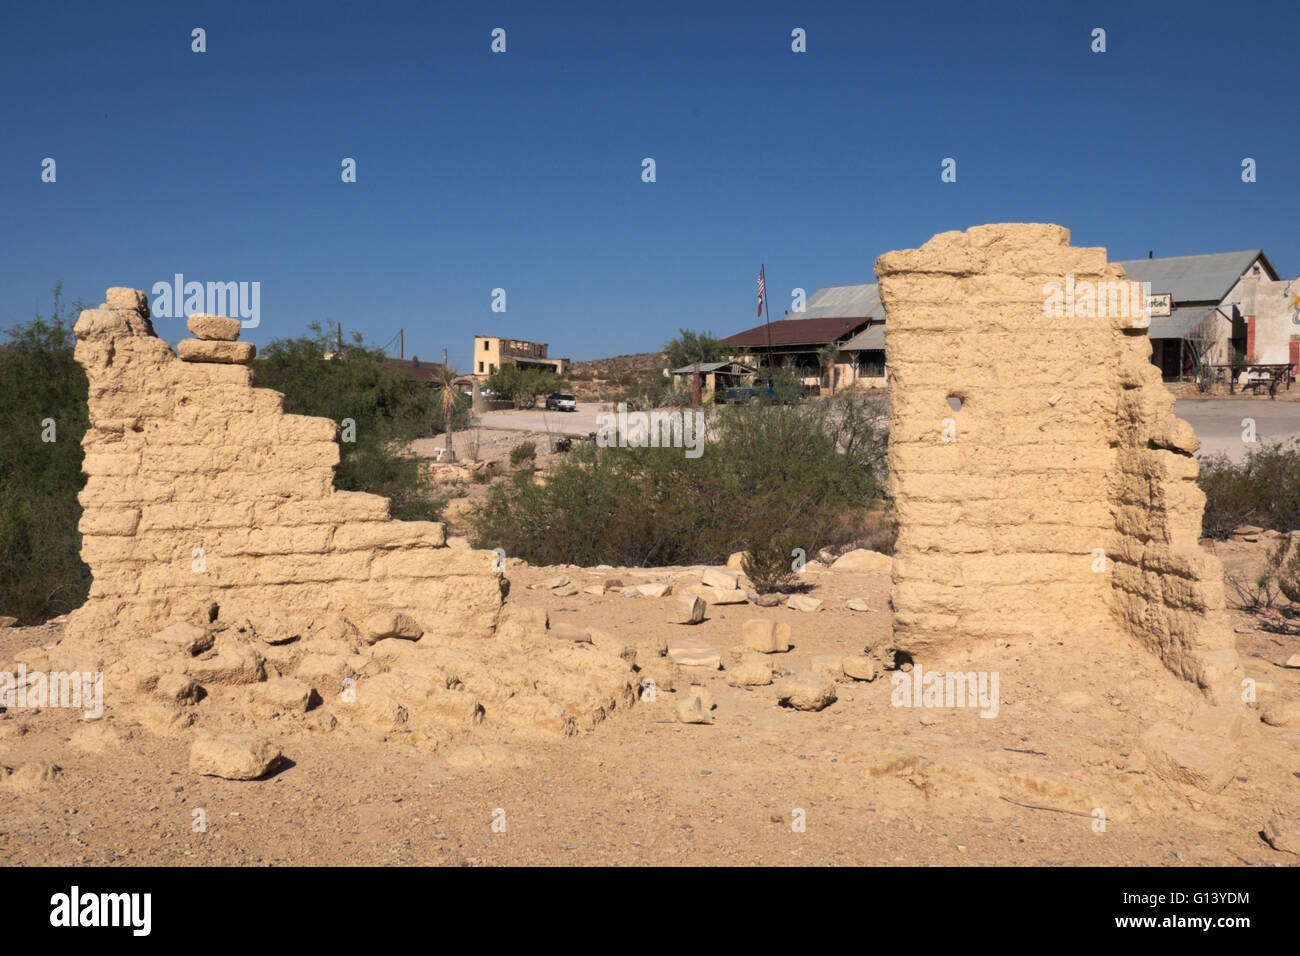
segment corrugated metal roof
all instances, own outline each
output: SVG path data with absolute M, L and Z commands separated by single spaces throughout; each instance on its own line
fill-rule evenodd
M 884 311 L 880 300 L 878 283 L 825 287 L 820 288 L 807 299 L 804 312 L 795 314 L 795 318 L 809 319 L 816 318 L 853 318 L 866 317 L 884 320 Z
M 883 324 L 873 324 L 841 345 L 840 349 L 848 351 L 873 350 L 883 350 L 885 346 L 885 333 Z
M 711 363 L 694 363 L 672 370 L 671 374 L 693 374 L 697 372 L 705 374 L 725 368 L 729 370 L 734 366 L 735 374 L 750 373 L 757 370 L 741 363 L 735 362 L 713 362 Z
M 869 321 L 884 322 L 885 312 L 880 299 L 878 283 L 865 284 L 823 287 L 816 290 L 806 301 L 804 311 L 792 314 L 770 324 L 773 347 L 804 345 L 822 345 L 851 336 L 862 329 Z M 765 349 L 768 343 L 766 325 L 759 325 L 721 340 L 726 344 Z
M 772 347 L 801 346 L 817 346 L 849 338 L 867 324 L 868 320 L 862 317 L 841 318 L 837 317 L 818 318 L 790 318 L 772 322 L 770 328 Z M 765 349 L 768 344 L 768 329 L 766 325 L 759 325 L 721 340 L 723 344 Z
M 1171 293 L 1175 303 L 1184 302 L 1220 302 L 1238 280 L 1263 253 L 1260 249 L 1221 253 L 1120 261 L 1128 279 L 1149 283 L 1152 294 Z M 1271 265 L 1265 257 L 1266 270 L 1276 277 Z
M 1210 317 L 1219 313 L 1212 307 L 1174 308 L 1169 316 L 1152 316 L 1148 333 L 1150 339 L 1185 339 L 1203 322 Z

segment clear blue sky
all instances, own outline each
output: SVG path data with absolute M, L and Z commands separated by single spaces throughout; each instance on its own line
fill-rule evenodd
M 765 261 L 774 311 L 788 307 L 790 288 L 867 282 L 880 252 L 918 245 L 938 231 L 1000 221 L 1047 221 L 1070 227 L 1075 244 L 1107 246 L 1112 259 L 1263 248 L 1286 276 L 1300 272 L 1300 21 L 1296 3 L 630 3 L 624 4 L 222 3 L 6 4 L 0 47 L 0 326 L 48 311 L 53 282 L 63 280 L 67 297 L 99 302 L 109 284 L 146 288 L 181 271 L 188 279 L 261 282 L 261 326 L 244 336 L 258 343 L 299 334 L 311 320 L 339 321 L 380 345 L 405 326 L 408 352 L 434 360 L 445 344 L 458 368 L 468 369 L 474 332 L 549 341 L 553 354 L 579 359 L 656 349 L 681 326 L 727 334 L 754 324 L 756 269 Z M 186 336 L 177 320 L 159 321 L 158 333 L 172 342 Z M 358 182 L 340 182 L 342 158 L 357 159 Z M 507 53 L 490 53 L 492 28 L 507 30 Z M 1090 52 L 1092 28 L 1107 29 L 1107 53 Z M 942 158 L 957 159 L 957 183 L 940 182 Z M 207 30 L 207 53 L 191 53 L 191 28 Z M 1258 182 L 1241 182 L 1242 157 L 1258 161 Z M 42 158 L 57 160 L 57 183 L 40 182 Z M 492 288 L 507 289 L 507 313 L 490 311 Z M 641 182 L 642 157 L 656 159 L 657 183 Z M 808 52 L 790 52 L 793 28 L 806 29 Z

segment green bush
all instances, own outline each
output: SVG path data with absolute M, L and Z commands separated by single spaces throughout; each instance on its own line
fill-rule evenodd
M 1225 539 L 1241 524 L 1250 524 L 1282 532 L 1300 529 L 1300 442 L 1293 439 L 1286 442 L 1267 443 L 1249 452 L 1239 465 L 1221 454 L 1200 459 L 1199 485 L 1207 496 L 1202 533 L 1209 538 Z
M 316 323 L 311 326 L 309 335 L 271 342 L 256 363 L 257 385 L 283 392 L 290 413 L 327 417 L 341 423 L 350 418 L 355 426 L 343 434 L 341 462 L 334 481 L 339 490 L 362 491 L 388 496 L 393 502 L 393 517 L 406 520 L 438 520 L 447 499 L 434 491 L 419 462 L 399 451 L 412 440 L 444 432 L 446 424 L 442 390 L 403 376 L 386 365 L 382 352 L 366 348 L 358 334 L 341 353 Z M 452 414 L 453 428 L 463 429 L 470 424 L 469 400 L 457 392 Z
M 1297 613 L 1296 605 L 1300 603 L 1300 548 L 1293 547 L 1293 534 L 1287 533 L 1267 552 L 1263 569 L 1256 575 L 1253 581 L 1234 574 L 1227 575 L 1227 583 L 1234 593 L 1229 599 L 1230 606 L 1253 613 L 1262 613 L 1274 623 L 1266 629 L 1290 630 L 1282 622 L 1282 618 L 1294 618 Z M 1289 607 L 1280 605 L 1280 595 L 1292 603 Z
M 732 354 L 743 351 L 734 346 L 726 346 L 709 331 L 697 332 L 685 329 L 679 329 L 679 336 L 666 342 L 663 348 L 669 370 L 696 363 L 707 363 L 727 360 Z
M 512 448 L 509 457 L 510 462 L 512 466 L 518 467 L 525 462 L 535 460 L 536 452 L 536 448 L 534 443 L 530 441 L 526 441 Z
M 709 437 L 699 458 L 687 458 L 682 448 L 583 448 L 549 472 L 545 483 L 498 483 L 468 517 L 476 547 L 497 548 L 537 564 L 648 566 L 723 562 L 728 554 L 763 541 L 777 540 L 795 546 L 808 553 L 848 543 L 865 514 L 877 507 L 884 478 L 886 433 L 875 401 L 845 392 L 833 399 L 799 406 L 744 406 L 708 410 Z
M 800 547 L 798 538 L 788 533 L 770 535 L 754 535 L 746 544 L 744 557 L 742 561 L 742 569 L 759 593 L 770 593 L 784 590 L 795 580 L 796 574 L 793 568 L 795 549 Z
M 536 405 L 536 395 L 549 394 L 565 388 L 564 379 L 552 371 L 536 367 L 509 364 L 503 366 L 491 374 L 486 380 L 485 387 L 499 396 L 513 401 L 517 408 L 531 408 Z
M 611 404 L 615 409 L 620 404 L 624 404 L 628 411 L 643 411 L 690 403 L 690 392 L 679 393 L 675 390 L 673 380 L 663 377 L 662 370 L 646 369 L 635 372 L 625 373 L 619 377 L 619 390 L 612 399 Z
M 91 580 L 89 569 L 80 559 L 81 536 L 77 529 L 82 511 L 76 496 L 83 486 L 81 440 L 88 426 L 87 377 L 72 355 L 76 340 L 62 310 L 61 287 L 55 286 L 53 315 L 47 320 L 40 317 L 6 331 L 7 342 L 0 346 L 0 393 L 4 396 L 0 422 L 0 615 L 16 616 L 23 624 L 35 624 L 73 609 L 84 602 Z M 87 306 L 77 301 L 72 310 L 74 315 Z
M 1293 604 L 1300 604 L 1300 548 L 1294 546 L 1292 533 L 1286 533 L 1267 557 L 1267 571 L 1273 575 L 1282 594 Z

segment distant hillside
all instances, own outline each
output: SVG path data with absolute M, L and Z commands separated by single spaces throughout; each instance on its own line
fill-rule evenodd
M 571 373 L 576 376 L 608 379 L 621 374 L 651 370 L 657 373 L 666 366 L 666 353 L 654 352 L 615 356 L 616 357 L 570 362 Z
M 571 362 L 566 377 L 570 382 L 575 393 L 580 400 L 595 401 L 609 400 L 625 392 L 632 387 L 650 382 L 657 382 L 662 379 L 662 370 L 668 366 L 665 353 L 655 352 L 615 356 L 616 357 Z

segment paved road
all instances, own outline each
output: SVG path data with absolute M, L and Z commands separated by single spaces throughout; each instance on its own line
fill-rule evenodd
M 1251 446 L 1242 441 L 1243 418 L 1254 419 L 1257 440 L 1269 441 L 1300 437 L 1300 401 L 1243 398 L 1234 400 L 1178 400 L 1174 413 L 1191 424 L 1202 441 L 1201 455 L 1224 453 L 1234 460 L 1241 460 Z M 597 430 L 596 417 L 603 405 L 593 402 L 579 402 L 578 411 L 572 413 L 549 411 L 543 409 L 491 411 L 478 415 L 480 428 L 542 432 L 579 437 Z
M 1253 446 L 1243 442 L 1244 419 L 1253 419 L 1257 441 L 1275 441 L 1300 436 L 1300 403 L 1294 401 L 1245 398 L 1236 400 L 1178 400 L 1175 405 L 1175 414 L 1191 424 L 1203 443 L 1198 455 L 1209 455 L 1222 452 L 1235 461 L 1240 461 Z
M 545 432 L 582 437 L 597 430 L 596 417 L 603 405 L 593 402 L 578 402 L 578 411 L 572 412 L 547 411 L 540 407 L 528 410 L 518 410 L 510 409 L 478 413 L 479 428 L 488 429 L 522 430 L 534 432 Z

